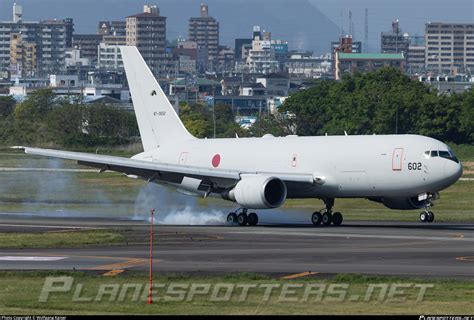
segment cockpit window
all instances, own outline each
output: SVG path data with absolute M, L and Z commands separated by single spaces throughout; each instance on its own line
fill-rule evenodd
M 439 151 L 439 156 L 443 158 L 450 159 L 451 157 L 450 153 L 447 151 Z
M 426 151 L 424 154 L 426 158 L 429 158 L 440 157 L 459 163 L 459 161 L 452 150 L 449 149 L 448 151 L 438 150 Z

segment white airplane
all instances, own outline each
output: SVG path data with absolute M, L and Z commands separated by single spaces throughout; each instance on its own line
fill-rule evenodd
M 438 192 L 455 183 L 462 176 L 462 166 L 451 149 L 445 144 L 432 138 L 415 135 L 388 135 L 300 137 L 296 136 L 276 137 L 269 135 L 259 138 L 197 139 L 187 131 L 136 47 L 122 47 L 121 52 L 142 140 L 144 152 L 129 158 L 26 147 L 25 152 L 30 154 L 76 160 L 82 165 L 98 168 L 102 172 L 108 170 L 124 173 L 130 177 L 137 178 L 175 188 L 190 195 L 219 197 L 236 203 L 241 207 L 227 216 L 227 223 L 253 226 L 258 224 L 258 217 L 253 209 L 271 209 L 281 207 L 288 198 L 317 198 L 324 201 L 325 208 L 312 214 L 312 224 L 340 225 L 344 217 L 338 212 L 333 213 L 334 198 L 364 198 L 384 204 L 388 208 L 401 210 L 422 209 L 419 220 L 432 222 L 435 216 L 429 209 Z

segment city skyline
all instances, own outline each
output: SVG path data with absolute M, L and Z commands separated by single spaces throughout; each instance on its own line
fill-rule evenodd
M 221 26 L 220 42 L 225 45 L 233 45 L 233 39 L 249 36 L 253 25 L 259 25 L 272 31 L 275 36 L 289 41 L 291 49 L 310 49 L 319 54 L 330 51 L 326 40 L 336 38 L 341 32 L 341 12 L 343 12 L 345 33 L 348 33 L 349 20 L 348 15 L 351 10 L 354 27 L 354 38 L 359 41 L 364 41 L 364 32 L 365 8 L 369 8 L 369 51 L 378 51 L 380 47 L 379 38 L 381 32 L 389 30 L 391 21 L 398 18 L 403 31 L 414 35 L 423 34 L 425 23 L 431 21 L 474 22 L 474 6 L 472 0 L 455 0 L 456 6 L 452 6 L 453 2 L 420 0 L 415 1 L 401 0 L 394 4 L 389 1 L 360 0 L 356 2 L 349 0 L 305 0 L 291 1 L 296 5 L 290 10 L 286 10 L 287 16 L 282 15 L 278 10 L 288 1 L 284 0 L 265 0 L 252 1 L 253 7 L 247 4 L 248 0 L 241 0 L 232 2 L 209 0 L 210 14 L 220 22 Z M 198 14 L 200 1 L 190 0 L 172 1 L 168 0 L 156 1 L 105 0 L 98 4 L 90 0 L 69 0 L 70 4 L 64 7 L 64 1 L 54 0 L 35 1 L 29 0 L 19 0 L 18 3 L 24 5 L 24 20 L 35 20 L 70 17 L 74 18 L 76 33 L 96 33 L 98 20 L 124 20 L 126 16 L 141 11 L 143 4 L 155 4 L 159 6 L 162 14 L 168 18 L 167 39 L 172 40 L 178 37 L 187 37 L 188 18 Z M 11 20 L 11 7 L 15 1 L 9 0 L 0 3 L 0 20 Z M 231 16 L 234 11 L 229 9 L 237 9 L 237 15 L 246 10 L 264 10 L 265 14 L 259 20 L 250 14 L 240 17 Z M 96 11 L 78 10 L 94 4 Z M 311 15 L 305 15 L 298 10 L 311 11 L 315 21 L 311 21 Z M 304 30 L 305 23 L 310 30 Z M 266 5 L 271 2 L 273 7 Z M 297 14 L 299 19 L 293 19 Z

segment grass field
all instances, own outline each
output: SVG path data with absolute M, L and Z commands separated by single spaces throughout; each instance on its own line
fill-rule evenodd
M 154 296 L 155 303 L 151 305 L 146 304 L 147 284 L 147 275 L 143 273 L 135 273 L 121 274 L 115 277 L 108 277 L 78 272 L 71 273 L 21 272 L 0 272 L 0 314 L 142 314 L 204 314 L 208 315 L 227 314 L 381 314 L 472 314 L 474 310 L 472 299 L 474 292 L 474 280 L 437 280 L 403 279 L 388 277 L 376 277 L 345 275 L 339 275 L 329 279 L 312 278 L 301 278 L 290 280 L 278 279 L 252 274 L 236 274 L 229 276 L 197 277 L 174 275 L 160 277 L 154 281 L 161 286 Z M 47 302 L 38 302 L 46 276 L 65 276 L 74 278 L 69 293 L 51 293 Z M 119 285 L 115 295 L 117 300 L 124 284 L 140 284 L 140 298 L 133 300 L 133 290 L 128 290 L 121 301 L 110 301 L 112 295 L 106 294 L 97 302 L 100 285 Z M 182 301 L 169 301 L 170 297 L 178 299 L 176 294 L 171 295 L 167 289 L 171 284 L 189 289 L 193 285 L 211 284 L 211 289 L 190 299 L 189 290 L 185 290 Z M 235 286 L 228 301 L 214 301 L 225 296 L 225 291 L 211 297 L 216 284 L 224 286 Z M 379 301 L 379 290 L 368 296 L 369 285 L 388 284 L 387 294 Z M 304 293 L 308 285 L 319 286 L 323 295 L 310 295 L 305 298 Z M 235 289 L 237 285 L 254 285 L 255 289 L 250 289 L 243 302 L 239 301 L 242 289 Z M 389 293 L 393 285 L 405 285 L 404 293 L 390 298 Z M 433 285 L 427 288 L 425 297 L 417 303 L 419 289 L 415 289 L 415 285 Z M 272 293 L 265 298 L 266 286 L 274 286 Z M 79 298 L 93 300 L 81 302 L 72 301 L 74 294 Z M 284 285 L 290 285 L 289 292 L 284 293 Z M 78 285 L 83 286 L 77 295 Z M 333 293 L 328 289 L 333 285 Z
M 120 233 L 103 230 L 89 230 L 87 231 L 52 232 L 40 233 L 0 233 L 0 248 L 13 248 L 17 249 L 28 248 L 60 248 L 65 247 L 70 248 L 100 245 L 108 245 L 120 242 L 125 238 Z

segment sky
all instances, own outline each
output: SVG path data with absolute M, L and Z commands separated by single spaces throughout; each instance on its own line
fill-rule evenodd
M 251 36 L 252 25 L 261 24 L 277 38 L 288 40 L 291 48 L 300 49 L 307 48 L 319 53 L 325 52 L 330 40 L 337 40 L 343 22 L 347 34 L 349 22 L 348 15 L 352 12 L 355 40 L 364 41 L 364 32 L 365 8 L 369 9 L 369 47 L 371 51 L 378 51 L 380 47 L 380 32 L 391 29 L 391 21 L 398 18 L 403 31 L 415 35 L 423 35 L 425 23 L 429 21 L 458 22 L 474 22 L 474 0 L 206 0 L 210 7 L 210 14 L 220 21 L 221 31 L 221 43 L 232 46 L 234 38 Z M 178 36 L 186 37 L 187 21 L 189 17 L 198 15 L 200 0 L 16 0 L 23 5 L 24 20 L 34 20 L 70 17 L 74 18 L 76 33 L 96 33 L 98 20 L 122 20 L 128 15 L 140 12 L 144 4 L 156 4 L 161 10 L 162 15 L 167 16 L 168 39 L 172 40 Z M 0 20 L 11 20 L 13 0 L 0 0 Z

